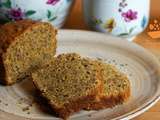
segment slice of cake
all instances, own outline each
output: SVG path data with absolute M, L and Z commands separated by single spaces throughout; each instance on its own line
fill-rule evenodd
M 100 67 L 95 64 L 95 61 L 88 59 L 82 58 L 77 54 L 71 53 L 69 54 L 62 54 L 57 57 L 51 62 L 43 68 L 33 73 L 32 76 L 33 81 L 36 87 L 41 93 L 43 97 L 47 99 L 49 103 L 52 107 L 55 112 L 61 117 L 65 119 L 67 118 L 73 113 L 82 109 L 87 108 L 87 106 L 90 106 L 90 101 L 94 100 L 98 101 L 98 96 L 101 92 L 103 88 L 102 85 L 100 73 Z
M 104 85 L 103 94 L 101 94 L 100 101 L 93 100 L 92 103 L 87 109 L 90 110 L 95 110 L 107 108 L 114 107 L 116 105 L 122 104 L 126 102 L 129 99 L 130 95 L 131 87 L 130 89 L 130 84 L 129 80 L 126 75 L 120 72 L 115 66 L 108 64 L 104 63 L 101 61 L 97 61 L 97 62 L 101 68 L 101 72 L 103 77 L 102 81 Z
M 32 71 L 40 66 L 43 62 L 47 61 L 50 57 L 54 55 L 56 51 L 56 34 L 57 32 L 49 23 L 37 22 L 29 20 L 23 20 L 21 21 L 13 22 L 5 24 L 6 25 L 1 26 L 0 31 L 0 71 L 1 69 L 0 78 L 0 82 L 9 85 L 14 83 L 22 79 L 28 75 Z

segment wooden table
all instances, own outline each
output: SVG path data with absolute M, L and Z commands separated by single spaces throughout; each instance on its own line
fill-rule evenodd
M 77 2 L 75 2 L 70 15 L 66 22 L 66 25 L 65 23 L 64 28 L 71 29 L 76 29 L 89 30 L 89 29 L 84 23 L 83 15 L 81 7 L 81 0 L 74 0 Z M 152 52 L 160 59 L 160 38 L 158 39 L 152 39 L 147 33 L 148 29 L 146 29 L 143 33 L 137 36 L 134 41 L 135 42 L 151 51 Z M 159 101 L 156 105 L 149 110 L 143 114 L 133 119 L 136 120 L 160 120 L 160 103 Z M 160 0 L 151 0 L 151 21 L 156 18 L 160 17 L 160 9 L 159 4 L 160 6 Z M 159 17 L 158 15 L 159 12 Z M 159 21 L 160 23 L 160 18 Z

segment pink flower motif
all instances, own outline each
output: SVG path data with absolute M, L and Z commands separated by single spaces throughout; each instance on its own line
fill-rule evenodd
M 15 9 L 17 8 L 12 8 L 14 9 L 10 9 L 10 11 L 8 11 L 9 18 L 11 18 L 13 20 L 22 20 L 25 15 L 23 11 L 22 13 L 22 10 L 19 8 Z
M 49 5 L 53 5 L 57 4 L 60 0 L 48 0 L 46 3 Z
M 124 12 L 120 15 L 123 15 L 121 16 L 125 18 L 123 19 L 127 22 L 131 22 L 133 20 L 137 19 L 137 14 L 139 14 L 135 11 L 133 11 L 130 9 L 126 12 Z

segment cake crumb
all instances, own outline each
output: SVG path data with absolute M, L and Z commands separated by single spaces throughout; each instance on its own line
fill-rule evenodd
M 28 111 L 29 110 L 29 106 L 28 106 L 24 108 L 23 107 L 22 111 Z

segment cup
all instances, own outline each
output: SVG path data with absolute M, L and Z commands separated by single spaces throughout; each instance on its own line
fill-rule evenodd
M 115 36 L 122 37 L 126 38 L 131 41 L 135 36 L 143 31 L 146 27 L 148 23 L 149 17 L 150 4 L 150 0 L 83 0 L 83 5 L 84 17 L 87 25 L 93 29 L 97 31 L 98 31 L 110 34 Z
M 73 0 L 0 0 L 0 22 L 3 23 L 11 21 L 13 21 L 25 19 L 30 19 L 42 21 L 48 22 L 52 23 L 55 27 L 59 28 L 62 27 L 69 12 L 72 4 L 73 2 Z

